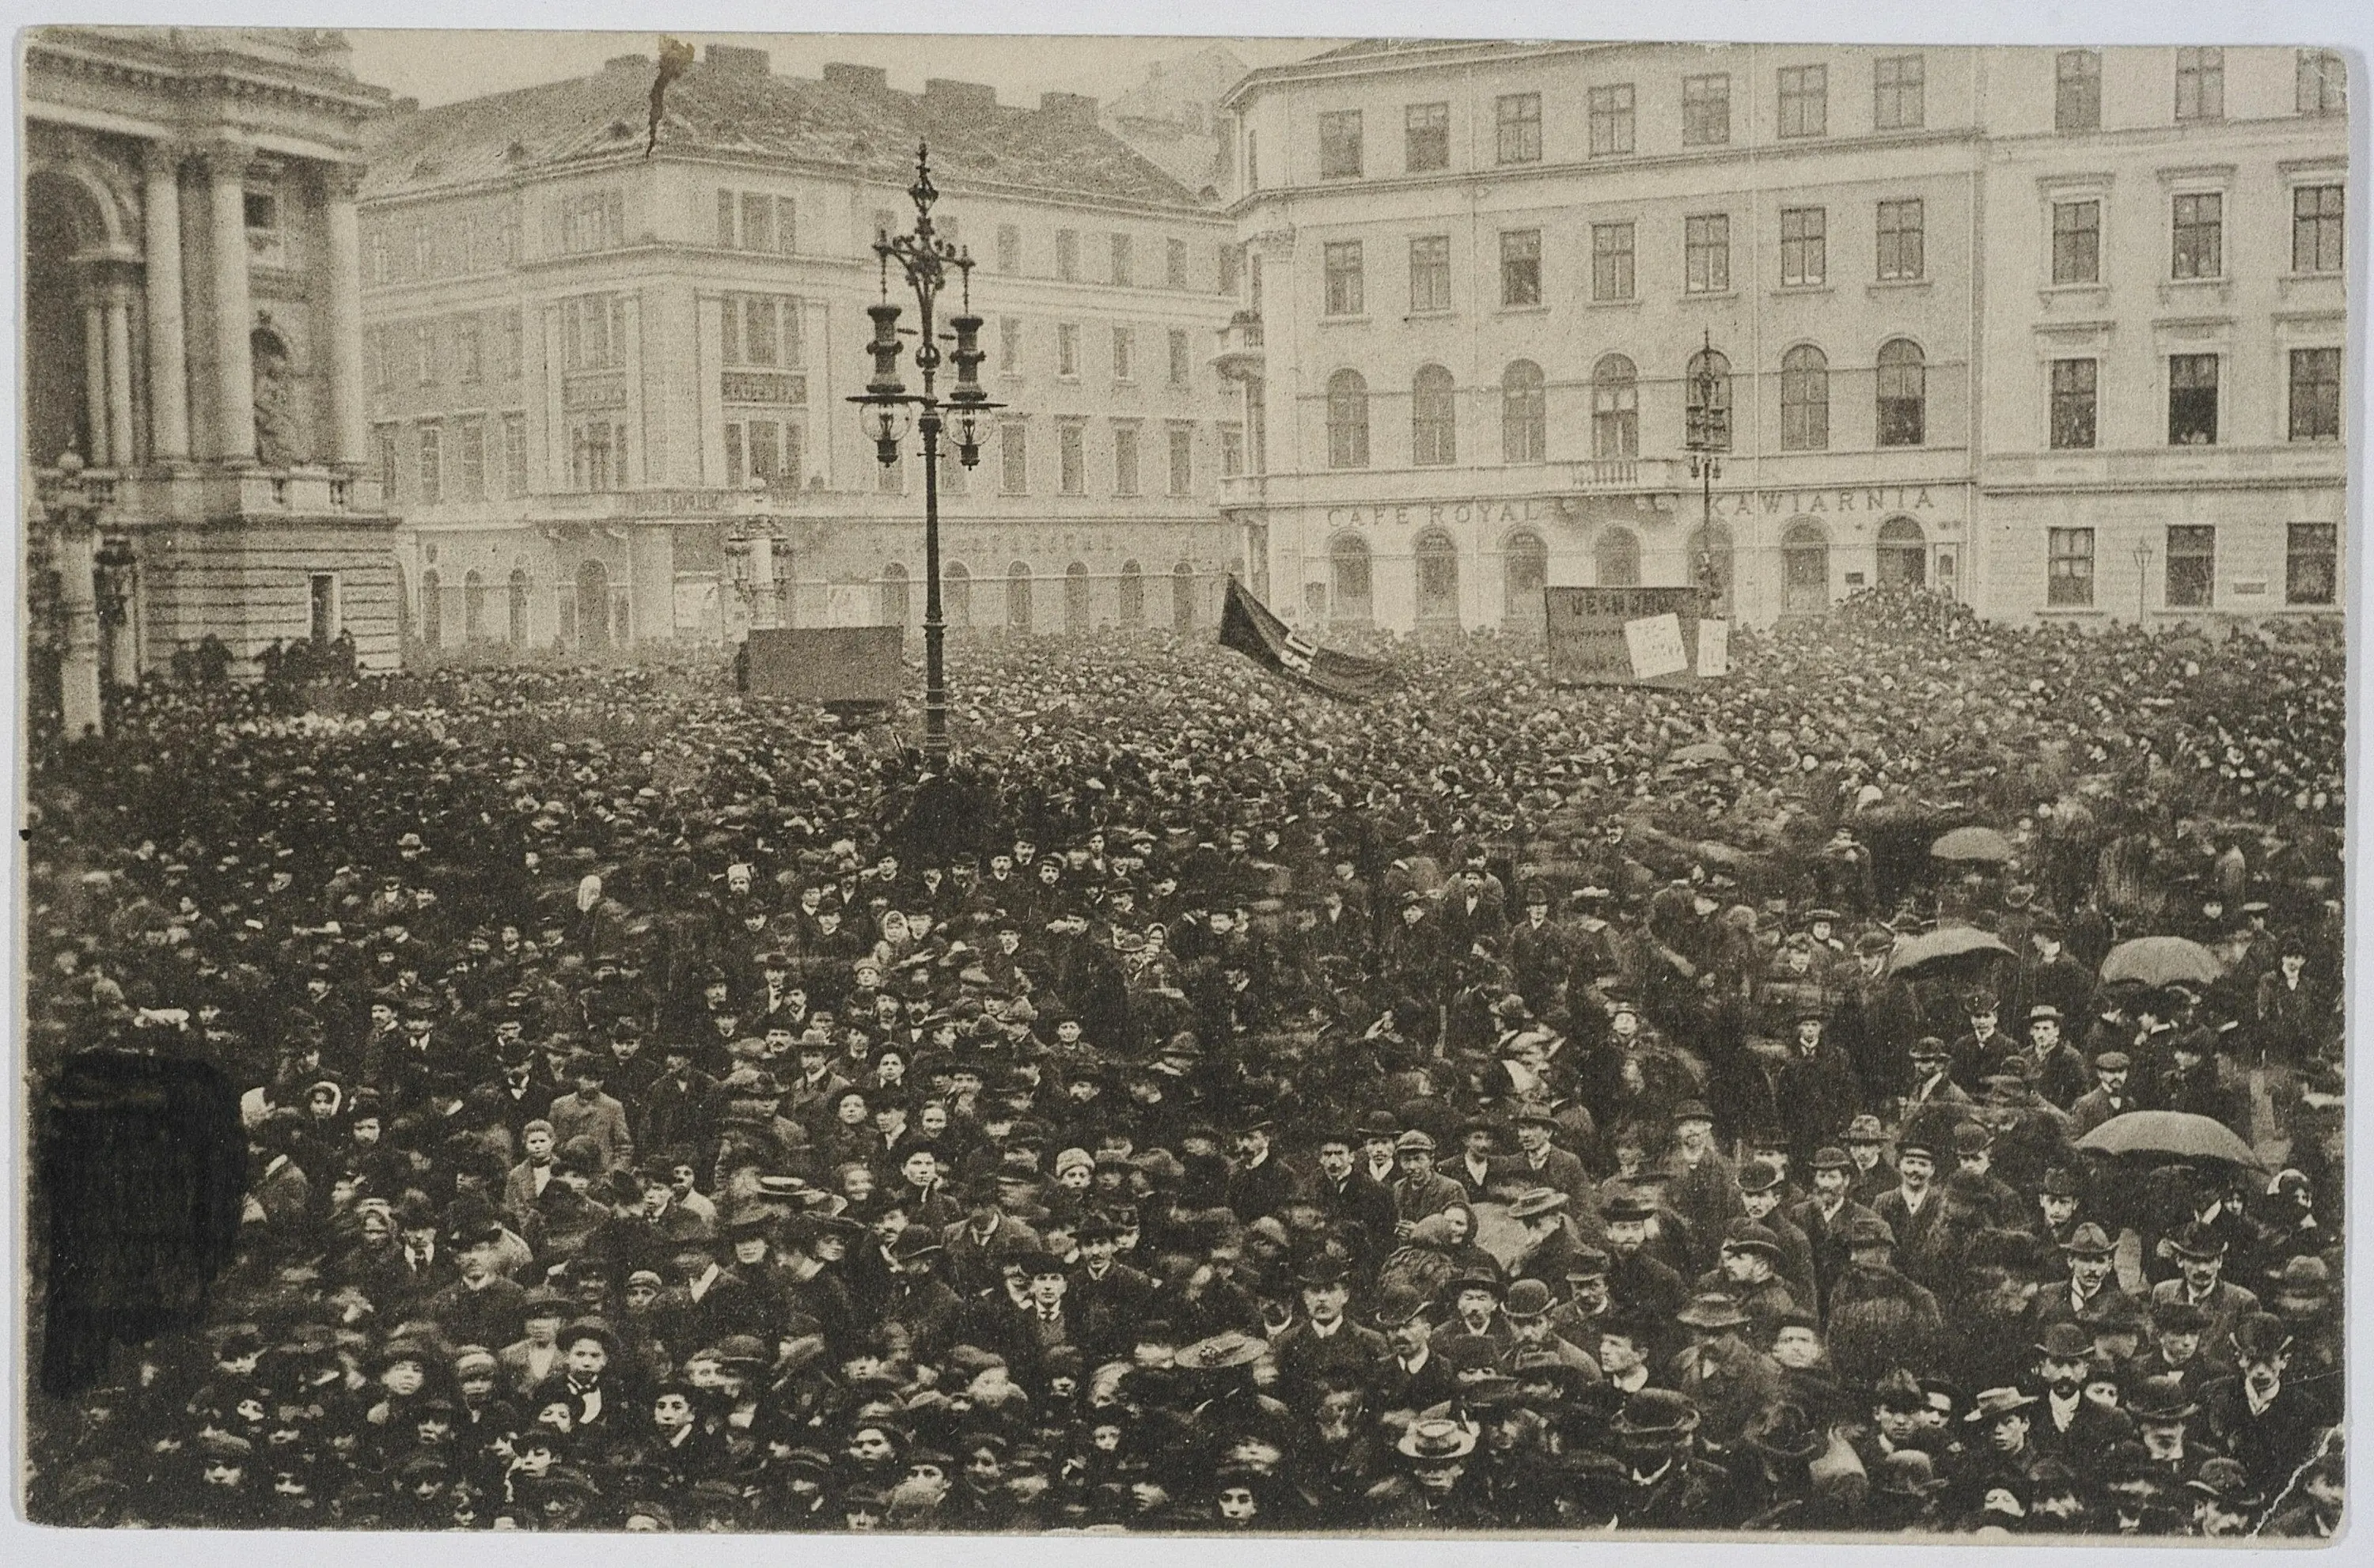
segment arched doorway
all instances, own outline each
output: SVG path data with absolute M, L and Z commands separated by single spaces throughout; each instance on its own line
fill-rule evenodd
M 1065 630 L 1075 636 L 1092 630 L 1092 616 L 1089 573 L 1085 563 L 1075 561 L 1066 568 L 1064 593 Z
M 33 172 L 25 185 L 24 351 L 19 362 L 25 383 L 26 435 L 34 464 L 46 467 L 69 447 L 94 465 L 105 465 L 109 454 L 94 449 L 84 280 L 86 271 L 76 257 L 107 243 L 105 217 L 92 193 L 74 179 L 47 170 Z
M 1595 585 L 1604 587 L 1637 587 L 1640 580 L 1639 541 L 1630 529 L 1618 526 L 1604 528 L 1594 541 Z
M 1687 559 L 1693 585 L 1713 588 L 1715 595 L 1708 613 L 1718 617 L 1730 617 L 1733 613 L 1733 540 L 1728 524 L 1717 521 L 1693 531 L 1687 544 Z
M 1805 519 L 1790 523 L 1782 538 L 1784 589 L 1783 614 L 1791 615 L 1816 615 L 1826 614 L 1829 603 L 1829 570 L 1828 535 L 1820 524 Z
M 1145 586 L 1142 569 L 1137 560 L 1127 560 L 1122 567 L 1118 595 L 1120 622 L 1124 627 L 1140 628 L 1145 625 Z
M 1026 634 L 1032 630 L 1032 573 L 1027 563 L 1016 562 L 1010 565 L 1007 582 L 1007 623 L 1010 629 Z
M 1924 531 L 1916 520 L 1907 517 L 1886 519 L 1877 532 L 1876 582 L 1883 588 L 1924 588 L 1927 580 L 1927 548 Z
M 579 647 L 590 650 L 606 649 L 610 646 L 609 590 L 606 568 L 599 559 L 588 559 L 582 563 L 576 574 L 576 591 Z
M 1547 573 L 1547 550 L 1541 537 L 1528 530 L 1510 534 L 1504 547 L 1504 592 L 1503 630 L 1529 635 L 1541 635 L 1545 627 L 1545 602 L 1544 594 Z
M 908 571 L 902 563 L 893 561 L 886 564 L 882 571 L 880 613 L 883 624 L 902 628 L 908 625 L 910 617 L 910 580 Z
M 1420 625 L 1456 630 L 1460 623 L 1457 545 L 1447 532 L 1429 532 L 1421 535 L 1416 543 L 1416 620 Z
M 1372 578 L 1370 552 L 1364 540 L 1354 534 L 1340 535 L 1330 547 L 1332 619 L 1339 623 L 1367 625 L 1373 620 Z
M 486 638 L 486 588 L 483 577 L 478 571 L 473 569 L 465 572 L 464 584 L 464 641 L 476 644 Z
M 1172 575 L 1173 615 L 1174 629 L 1184 632 L 1193 630 L 1196 623 L 1196 580 L 1193 566 L 1188 561 L 1180 561 L 1174 565 Z

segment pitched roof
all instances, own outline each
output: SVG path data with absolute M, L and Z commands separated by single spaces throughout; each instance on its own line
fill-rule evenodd
M 1046 194 L 1196 208 L 1194 193 L 1096 123 L 1094 101 L 1056 97 L 1038 110 L 1000 105 L 990 88 L 934 82 L 922 95 L 892 90 L 872 71 L 828 68 L 827 80 L 778 76 L 744 64 L 702 61 L 673 83 L 666 95 L 660 151 L 837 166 L 859 177 L 904 184 L 911 176 L 916 145 L 929 143 L 935 179 L 946 187 L 997 185 Z M 573 163 L 643 150 L 653 65 L 641 56 L 625 56 L 601 73 L 417 111 L 382 122 L 373 133 L 363 199 L 425 193 L 528 170 L 558 171 Z

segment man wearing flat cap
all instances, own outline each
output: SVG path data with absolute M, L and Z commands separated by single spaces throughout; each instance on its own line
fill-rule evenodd
M 1397 1235 L 1405 1237 L 1415 1223 L 1468 1199 L 1468 1194 L 1460 1183 L 1435 1171 L 1436 1141 L 1428 1132 L 1414 1128 L 1400 1134 L 1394 1144 L 1396 1165 L 1400 1174 L 1393 1185 Z

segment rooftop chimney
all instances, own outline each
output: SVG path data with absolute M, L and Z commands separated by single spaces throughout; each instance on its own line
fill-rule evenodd
M 720 71 L 738 76 L 767 76 L 770 71 L 770 56 L 768 51 L 714 43 L 706 46 L 704 58 L 707 64 Z
M 839 63 L 827 63 L 823 68 L 822 79 L 826 85 L 853 91 L 887 91 L 887 68 Z

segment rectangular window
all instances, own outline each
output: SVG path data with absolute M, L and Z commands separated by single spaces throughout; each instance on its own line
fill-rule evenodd
M 2171 608 L 2208 608 L 2214 602 L 2215 528 L 2198 525 L 2169 525 L 2167 530 L 2165 594 L 2165 603 Z
M 1189 334 L 1183 329 L 1170 329 L 1168 333 L 1169 367 L 1169 382 L 1175 387 L 1183 387 L 1190 383 L 1192 368 Z
M 1632 153 L 1635 149 L 1635 89 L 1633 84 L 1625 83 L 1590 88 L 1589 95 L 1589 119 L 1590 154 L 1594 157 Z
M 1501 304 L 1504 308 L 1540 305 L 1542 298 L 1541 238 L 1538 228 L 1504 232 L 1500 237 Z
M 1446 101 L 1410 105 L 1405 108 L 1405 172 L 1414 173 L 1446 170 L 1450 163 L 1449 105 Z
M 1320 172 L 1322 179 L 1358 178 L 1362 171 L 1362 115 L 1358 110 L 1323 112 L 1319 115 Z
M 413 330 L 413 353 L 417 383 L 423 387 L 436 385 L 438 369 L 434 323 L 425 322 L 416 324 Z
M 2330 50 L 2303 50 L 2298 54 L 2296 74 L 2296 111 L 2302 115 L 2337 115 L 2346 112 L 2346 66 L 2343 56 Z
M 1189 250 L 1186 240 L 1176 239 L 1167 240 L 1165 246 L 1166 264 L 1166 287 L 1171 290 L 1183 292 L 1189 288 Z
M 2215 193 L 2177 195 L 2173 204 L 2173 239 L 2172 276 L 2177 279 L 2221 277 L 2222 274 L 2222 194 Z
M 502 426 L 504 449 L 503 455 L 506 494 L 513 497 L 527 495 L 529 483 L 528 472 L 526 420 L 523 413 L 511 413 L 503 415 Z
M 2341 393 L 2342 351 L 2338 346 L 2294 349 L 2289 352 L 2289 439 L 2296 441 L 2338 441 L 2341 437 Z
M 2186 47 L 2176 50 L 2175 117 L 2178 122 L 2222 120 L 2223 116 L 2223 48 Z
M 2052 282 L 2056 285 L 2095 284 L 2099 282 L 2101 204 L 2097 200 L 2058 203 L 2053 205 Z
M 1874 63 L 1875 129 L 1895 130 L 1922 128 L 1925 121 L 1925 56 L 1918 54 L 1879 58 Z
M 2051 447 L 2060 450 L 2089 450 L 2097 445 L 2096 432 L 2098 364 L 2094 358 L 2054 359 L 2051 366 Z
M 400 462 L 399 454 L 400 427 L 394 424 L 382 424 L 373 427 L 374 454 L 385 501 L 391 505 L 398 499 Z
M 2333 604 L 2337 599 L 2337 527 L 2329 523 L 2294 523 L 2287 525 L 2286 572 L 2286 603 L 2293 604 Z
M 2094 603 L 2095 530 L 2088 527 L 2048 530 L 2048 605 L 2053 607 L 2090 607 Z
M 521 233 L 521 212 L 515 203 L 505 207 L 499 216 L 499 249 L 502 263 L 506 266 L 516 265 L 522 258 Z
M 1781 283 L 1785 287 L 1805 287 L 1822 285 L 1826 276 L 1826 209 L 1818 207 L 1781 209 L 1780 219 Z
M 1000 275 L 1017 275 L 1021 269 L 1021 234 L 1018 225 L 1000 224 L 997 234 L 996 266 Z
M 1412 313 L 1441 312 L 1451 309 L 1449 240 L 1447 236 L 1424 236 L 1410 240 L 1410 310 Z
M 1112 330 L 1111 339 L 1113 375 L 1117 382 L 1129 382 L 1134 380 L 1134 333 L 1132 328 L 1117 327 Z
M 1221 243 L 1216 249 L 1216 263 L 1218 278 L 1218 293 L 1224 297 L 1233 298 L 1240 286 L 1242 269 L 1242 252 L 1240 246 L 1229 243 Z
M 442 498 L 441 430 L 434 424 L 423 424 L 418 430 L 418 498 L 423 505 L 437 505 Z
M 1730 290 L 1728 215 L 1701 215 L 1686 217 L 1686 291 L 1691 293 L 1719 293 Z
M 746 425 L 738 420 L 725 423 L 723 433 L 725 480 L 729 489 L 738 489 L 743 486 L 748 473 L 745 451 Z
M 1115 287 L 1130 287 L 1134 281 L 1133 239 L 1129 234 L 1117 232 L 1110 236 L 1110 282 Z
M 1135 426 L 1120 426 L 1114 429 L 1114 495 L 1121 497 L 1135 497 L 1139 491 L 1139 431 Z
M 1502 95 L 1497 100 L 1497 161 L 1503 165 L 1535 162 L 1542 158 L 1540 94 L 1534 93 Z
M 1018 318 L 1005 317 L 1000 319 L 1000 348 L 998 369 L 1001 374 L 1017 375 L 1021 373 L 1023 323 Z
M 571 371 L 617 368 L 623 363 L 624 335 L 624 299 L 608 294 L 573 297 L 561 301 L 562 366 Z
M 1827 134 L 1827 65 L 1816 64 L 1781 68 L 1779 72 L 1779 113 L 1777 134 L 1782 137 L 1817 137 Z
M 2219 360 L 2218 355 L 2174 355 L 2169 357 L 2168 441 L 2171 446 L 2214 445 L 2217 441 Z
M 1925 206 L 1921 199 L 1879 202 L 1877 209 L 1877 277 L 1883 281 L 1908 281 L 1922 278 L 1925 265 Z
M 796 252 L 798 231 L 796 204 L 793 197 L 778 197 L 775 202 L 776 224 L 776 250 L 782 254 L 792 254 Z
M 1057 373 L 1060 378 L 1075 379 L 1079 373 L 1079 327 L 1072 323 L 1060 323 L 1057 329 L 1058 363 Z
M 1000 427 L 1001 487 L 1003 494 L 1018 496 L 1028 494 L 1028 451 L 1027 427 L 1018 422 L 1008 421 Z
M 1357 316 L 1365 311 L 1361 241 L 1327 242 L 1323 248 L 1325 313 L 1331 316 Z
M 773 251 L 774 245 L 771 198 L 765 193 L 745 193 L 741 197 L 742 249 L 753 251 Z
M 484 380 L 484 362 L 482 328 L 476 318 L 465 318 L 457 322 L 455 335 L 458 382 L 464 385 L 476 385 Z
M 1727 73 L 1687 76 L 1683 82 L 1683 141 L 1685 146 L 1707 146 L 1726 144 L 1730 138 L 1730 84 Z
M 1070 229 L 1058 229 L 1055 238 L 1056 274 L 1060 280 L 1069 282 L 1078 280 L 1078 237 L 1076 231 Z
M 414 278 L 428 278 L 436 275 L 438 267 L 438 251 L 434 230 L 426 222 L 417 222 L 411 229 L 411 264 L 409 275 Z
M 731 190 L 720 189 L 717 193 L 717 243 L 720 248 L 734 249 L 738 247 L 737 213 L 737 194 Z
M 623 193 L 615 189 L 578 193 L 561 198 L 563 253 L 578 254 L 619 248 L 624 244 L 623 214 Z
M 2345 187 L 2339 184 L 2297 187 L 2293 193 L 2292 268 L 2295 273 L 2340 272 L 2344 263 L 2344 221 Z
M 1075 421 L 1059 425 L 1059 486 L 1062 495 L 1079 496 L 1085 493 L 1084 427 Z
M 1635 225 L 1628 222 L 1592 225 L 1592 298 L 1596 301 L 1629 300 L 1635 297 Z
M 366 247 L 366 278 L 371 285 L 385 285 L 391 278 L 390 249 L 386 234 L 383 230 L 374 229 L 368 240 Z
M 1169 453 L 1169 494 L 1175 497 L 1185 497 L 1193 493 L 1193 429 L 1182 427 L 1172 427 L 1168 433 Z
M 1220 429 L 1221 453 L 1221 470 L 1224 477 L 1234 477 L 1241 474 L 1245 468 L 1245 439 L 1243 429 L 1235 426 L 1223 426 Z
M 486 435 L 484 420 L 471 419 L 461 422 L 457 427 L 458 499 L 479 500 L 486 497 Z
M 2055 129 L 2063 134 L 2098 131 L 2101 122 L 2101 57 L 2098 52 L 2088 50 L 2061 51 L 2056 57 Z
M 505 380 L 518 380 L 523 373 L 523 319 L 522 310 L 515 308 L 506 312 L 502 322 L 503 345 L 500 372 Z

